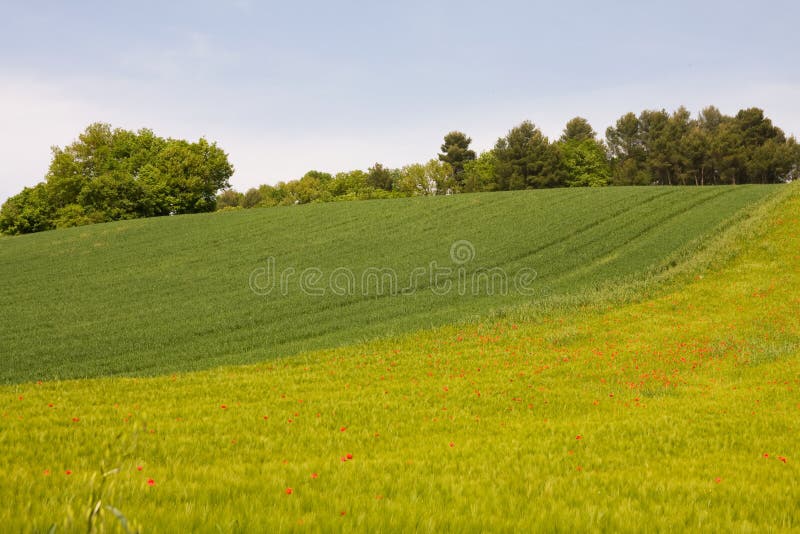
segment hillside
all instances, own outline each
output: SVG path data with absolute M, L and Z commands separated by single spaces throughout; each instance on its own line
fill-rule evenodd
M 734 260 L 652 298 L 602 311 L 586 309 L 536 323 L 517 319 L 455 325 L 257 364 L 151 378 L 110 378 L 2 386 L 3 443 L 0 523 L 10 530 L 86 530 L 118 527 L 122 521 L 143 531 L 232 531 L 241 530 L 382 531 L 794 531 L 800 528 L 797 436 L 800 401 L 800 272 L 795 268 L 800 248 L 800 196 L 796 187 L 776 203 L 763 206 L 730 244 L 738 253 Z
M 639 277 L 672 261 L 680 250 L 718 230 L 739 212 L 781 189 L 781 185 L 695 188 L 667 187 L 545 190 L 329 204 L 127 221 L 5 239 L 0 246 L 0 275 L 5 289 L 0 294 L 0 352 L 3 356 L 0 381 L 13 382 L 42 379 L 166 373 L 244 363 L 449 323 L 554 295 L 577 295 L 610 282 Z M 363 276 L 372 269 L 390 269 L 397 277 L 397 294 Z M 257 295 L 250 287 L 266 289 L 268 279 L 264 270 L 274 259 L 277 287 L 269 295 Z M 301 285 L 301 272 L 315 268 L 321 277 Z M 505 296 L 501 279 L 475 275 L 482 268 L 507 279 Z M 292 272 L 283 291 L 279 275 Z M 443 276 L 434 284 L 430 278 L 433 271 Z M 308 293 L 322 289 L 321 297 Z

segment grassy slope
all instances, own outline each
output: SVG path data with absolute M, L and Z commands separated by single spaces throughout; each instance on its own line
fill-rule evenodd
M 139 375 L 207 368 L 221 364 L 254 362 L 277 356 L 445 324 L 507 306 L 530 303 L 546 294 L 579 295 L 596 286 L 644 273 L 660 265 L 690 242 L 710 233 L 744 207 L 778 191 L 780 187 L 746 186 L 713 188 L 623 188 L 535 191 L 321 205 L 133 221 L 79 228 L 4 240 L 0 250 L 0 308 L 4 317 L 0 324 L 0 382 L 129 374 Z M 501 267 L 511 276 L 522 268 L 536 269 L 535 296 L 520 295 L 513 287 L 508 295 L 460 295 L 455 290 L 441 297 L 432 293 L 428 275 L 417 280 L 410 295 L 378 297 L 371 295 L 309 297 L 300 291 L 295 278 L 287 295 L 256 296 L 247 285 L 251 272 L 274 256 L 277 269 L 319 267 L 326 281 L 338 266 L 351 269 L 358 279 L 368 267 L 390 267 L 397 272 L 401 288 L 407 286 L 414 267 L 428 268 L 431 261 L 454 268 L 449 247 L 457 240 L 470 240 L 478 255 L 465 265 L 468 278 L 476 268 Z
M 540 322 L 449 326 L 383 341 L 307 354 L 256 365 L 152 378 L 116 378 L 0 387 L 3 416 L 0 500 L 0 524 L 45 529 L 52 523 L 85 530 L 87 513 L 100 496 L 149 531 L 224 530 L 413 530 L 448 531 L 526 529 L 573 531 L 602 530 L 795 530 L 800 528 L 800 452 L 797 441 L 800 401 L 800 191 L 794 188 L 778 208 L 764 216 L 762 234 L 745 235 L 746 251 L 721 270 L 703 273 L 684 286 L 648 300 L 599 313 L 593 310 Z M 99 490 L 100 472 L 120 467 Z M 106 510 L 97 520 L 113 525 L 117 520 Z

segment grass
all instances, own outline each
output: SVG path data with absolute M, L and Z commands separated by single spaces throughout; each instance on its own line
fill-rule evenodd
M 318 205 L 120 222 L 11 238 L 0 245 L 0 309 L 4 315 L 0 325 L 0 383 L 120 375 L 138 376 L 210 368 L 218 365 L 251 363 L 314 349 L 330 347 L 447 324 L 553 298 L 579 298 L 607 286 L 646 281 L 675 267 L 677 255 L 716 233 L 760 201 L 782 189 L 781 185 L 695 188 L 666 187 L 546 190 Z M 258 289 L 268 287 L 264 269 L 272 260 L 277 273 L 293 272 L 284 292 L 279 286 L 266 296 L 251 291 L 251 275 Z M 398 293 L 392 293 L 385 277 L 383 289 L 363 274 L 385 267 L 396 276 Z M 301 290 L 301 273 L 317 268 L 320 278 L 309 285 L 324 292 L 318 297 Z M 430 273 L 443 268 L 451 270 L 434 285 Z M 519 286 L 514 276 L 528 274 Z M 347 294 L 334 294 L 337 286 Z
M 9 530 L 23 530 L 119 528 L 120 518 L 147 531 L 454 531 L 791 531 L 800 529 L 798 425 L 800 418 L 800 271 L 800 192 L 794 187 L 739 238 L 745 250 L 722 266 L 696 272 L 689 282 L 639 302 L 553 314 L 522 322 L 513 314 L 500 321 L 447 326 L 351 346 L 306 353 L 258 364 L 147 378 L 106 378 L 7 385 L 0 388 L 2 470 L 0 522 Z

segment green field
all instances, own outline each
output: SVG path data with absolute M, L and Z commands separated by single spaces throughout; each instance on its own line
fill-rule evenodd
M 532 319 L 524 307 L 501 319 L 453 325 L 242 366 L 150 377 L 121 377 L 2 385 L 0 523 L 9 531 L 123 530 L 122 524 L 148 532 L 207 531 L 563 531 L 644 531 L 771 532 L 800 530 L 800 453 L 797 442 L 800 406 L 800 190 L 791 186 L 753 210 L 751 218 L 736 225 L 713 253 L 718 260 L 643 300 L 610 306 L 601 302 Z M 158 225 L 245 224 L 246 215 L 134 223 L 126 235 L 151 232 Z M 86 240 L 81 232 L 112 232 L 121 225 L 41 237 L 49 243 Z M 12 243 L 31 254 L 35 247 L 16 239 Z M 716 206 L 726 205 L 736 193 L 725 193 Z M 453 204 L 468 211 L 470 196 Z M 288 209 L 273 217 L 290 217 Z
M 718 233 L 748 207 L 781 189 L 779 185 L 693 188 L 667 187 L 545 190 L 328 204 L 127 221 L 4 239 L 0 245 L 1 313 L 0 327 L 0 383 L 120 375 L 148 375 L 209 368 L 222 364 L 252 363 L 309 350 L 330 347 L 449 324 L 557 296 L 580 296 L 599 288 L 646 280 L 697 249 L 699 240 Z M 268 266 L 271 258 L 278 273 L 296 272 L 284 291 L 279 287 L 266 296 L 251 291 L 251 274 Z M 382 288 L 364 281 L 364 273 L 385 268 L 396 274 L 397 295 L 387 281 Z M 321 280 L 307 287 L 324 290 L 320 297 L 301 291 L 299 274 L 310 268 L 318 268 Z M 344 269 L 353 274 L 353 288 L 344 286 L 345 296 L 333 292 L 330 280 Z M 507 292 L 497 279 L 475 275 L 483 269 L 506 274 Z M 451 273 L 432 285 L 433 262 Z M 530 274 L 522 292 L 514 285 L 514 275 Z M 467 256 L 450 257 L 454 242 Z M 265 288 L 268 277 L 255 277 L 257 287 Z

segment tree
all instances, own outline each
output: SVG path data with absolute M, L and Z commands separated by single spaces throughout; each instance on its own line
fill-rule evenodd
M 23 191 L 7 200 L 0 210 L 0 232 L 7 234 L 17 234 L 37 232 L 51 229 L 55 227 L 53 220 L 53 209 L 44 183 L 42 182 L 31 188 L 25 187 Z
M 468 147 L 473 140 L 460 131 L 450 131 L 444 138 L 444 142 L 441 146 L 441 152 L 438 156 L 440 161 L 448 163 L 453 168 L 453 177 L 457 186 L 461 187 L 463 184 L 463 174 L 465 163 L 476 159 L 476 153 Z
M 243 205 L 245 195 L 232 189 L 226 189 L 216 196 L 216 209 L 219 210 L 228 208 L 249 207 Z M 258 190 L 251 189 L 251 191 L 256 191 Z
M 367 176 L 367 184 L 374 188 L 388 191 L 392 190 L 393 182 L 393 174 L 380 163 L 375 163 L 372 167 L 368 169 Z
M 606 131 L 607 146 L 611 157 L 612 177 L 612 182 L 617 185 L 644 185 L 652 183 L 652 178 L 646 167 L 647 154 L 640 129 L 640 121 L 634 113 L 627 113 L 617 120 L 615 126 L 609 127 Z
M 576 117 L 567 122 L 567 123 L 559 141 L 562 142 L 592 140 L 596 139 L 596 133 L 587 120 L 581 117 Z
M 573 139 L 559 144 L 562 155 L 561 160 L 567 175 L 565 183 L 570 187 L 596 187 L 608 185 L 611 174 L 605 151 L 601 144 L 591 138 L 584 138 L 583 140 Z
M 157 136 L 149 129 L 142 129 L 137 132 L 111 128 L 109 124 L 95 123 L 87 127 L 73 143 L 63 148 L 53 147 L 50 166 L 41 190 L 34 195 L 24 192 L 9 204 L 3 217 L 7 221 L 4 227 L 6 233 L 22 233 L 44 229 L 97 222 L 180 213 L 212 211 L 217 207 L 216 192 L 229 186 L 228 181 L 234 171 L 225 154 L 217 145 L 202 138 L 193 143 L 184 140 L 164 139 Z M 32 225 L 31 209 L 45 219 Z M 46 202 L 46 209 L 39 209 L 41 202 Z M 9 222 L 16 217 L 21 218 L 16 222 Z M 29 207 L 20 209 L 23 204 Z
M 586 119 L 580 117 L 576 117 L 568 121 L 556 146 L 559 152 L 561 164 L 565 174 L 564 181 L 566 185 L 571 187 L 586 186 L 606 186 L 610 179 L 610 169 L 604 145 L 596 139 L 596 133 Z
M 464 167 L 462 185 L 462 191 L 469 192 L 490 191 L 497 188 L 496 179 L 496 172 L 497 158 L 493 150 L 482 152 L 476 159 L 465 162 Z
M 557 151 L 537 127 L 531 121 L 526 121 L 511 129 L 505 137 L 499 138 L 494 148 L 494 152 L 497 159 L 496 172 L 498 189 L 507 190 L 548 187 L 555 187 L 563 184 L 563 178 L 559 173 L 560 168 Z
M 446 194 L 452 179 L 453 171 L 451 165 L 445 162 L 441 162 L 435 159 L 431 159 L 425 164 L 413 164 L 403 167 L 401 170 L 398 186 L 399 191 L 409 195 L 427 195 Z

